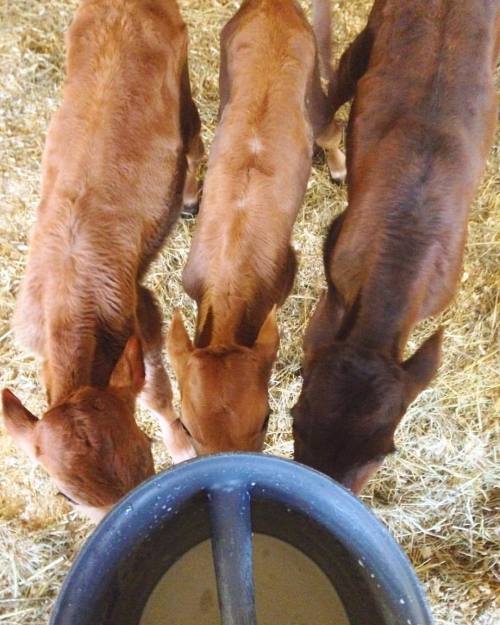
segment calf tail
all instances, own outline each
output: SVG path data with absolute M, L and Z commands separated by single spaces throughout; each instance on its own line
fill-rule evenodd
M 313 10 L 313 29 L 315 36 L 317 45 L 321 76 L 328 83 L 328 92 L 333 79 L 334 73 L 332 65 L 332 47 L 331 24 L 331 13 L 330 0 L 312 0 Z

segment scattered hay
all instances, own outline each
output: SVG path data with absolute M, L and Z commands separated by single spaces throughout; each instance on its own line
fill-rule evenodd
M 438 379 L 410 409 L 396 437 L 400 452 L 389 460 L 370 485 L 364 499 L 387 524 L 407 552 L 424 582 L 438 625 L 492 625 L 500 619 L 500 611 L 495 603 L 495 567 L 499 567 L 494 533 L 499 520 L 493 515 L 499 487 L 495 477 L 495 399 L 498 395 L 498 350 L 499 282 L 498 265 L 500 212 L 498 202 L 500 160 L 497 143 L 473 208 L 462 285 L 456 302 L 440 321 L 446 325 L 445 360 Z M 38 197 L 41 152 L 48 120 L 58 104 L 63 67 L 63 34 L 76 4 L 75 0 L 0 0 L 1 150 L 0 281 L 0 386 L 12 386 L 35 413 L 43 412 L 44 401 L 34 360 L 13 347 L 8 323 L 26 260 L 27 235 L 34 218 Z M 91 528 L 55 496 L 54 489 L 42 471 L 31 466 L 0 429 L 0 625 L 43 625 L 47 620 L 50 607 L 73 558 Z M 345 189 L 331 186 L 324 166 L 316 167 L 295 230 L 295 245 L 300 254 L 300 270 L 295 290 L 280 313 L 283 341 L 272 383 L 273 414 L 266 448 L 269 453 L 292 455 L 289 409 L 299 393 L 300 339 L 323 284 L 321 245 L 327 223 L 346 206 Z M 218 31 L 239 6 L 235 0 L 183 0 L 181 8 L 190 28 L 193 87 L 203 120 L 205 140 L 210 145 L 217 111 Z M 194 318 L 194 305 L 181 290 L 180 273 L 188 252 L 192 223 L 179 222 L 162 256 L 153 267 L 147 280 L 161 299 L 167 322 L 174 305 L 181 305 Z M 369 0 L 332 2 L 338 54 L 362 27 L 370 4 Z M 435 324 L 425 323 L 413 337 L 411 347 L 415 348 Z M 168 457 L 159 444 L 154 445 L 158 468 L 168 465 Z M 157 433 L 156 423 L 144 412 L 140 420 L 149 433 Z

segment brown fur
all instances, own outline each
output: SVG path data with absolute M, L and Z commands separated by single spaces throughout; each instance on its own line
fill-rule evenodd
M 315 36 L 300 7 L 292 0 L 247 0 L 224 28 L 221 36 L 220 121 L 211 150 L 198 223 L 183 278 L 185 290 L 199 304 L 194 346 L 183 328 L 180 314 L 174 318 L 169 347 L 182 392 L 182 420 L 199 453 L 227 450 L 259 450 L 262 446 L 269 412 L 267 386 L 280 339 L 272 308 L 282 304 L 292 287 L 296 268 L 295 255 L 290 245 L 291 231 L 305 192 L 310 172 L 314 137 L 328 150 L 338 170 L 343 169 L 343 157 L 338 148 L 339 133 L 321 86 Z
M 496 111 L 493 70 L 498 50 L 499 4 L 483 0 L 462 3 L 445 0 L 420 0 L 403 4 L 396 0 L 376 0 L 367 26 L 342 57 L 331 93 L 336 108 L 354 96 L 348 131 L 347 153 L 349 200 L 347 211 L 333 222 L 325 247 L 325 265 L 328 287 L 310 322 L 305 339 L 304 387 L 294 412 L 295 458 L 322 470 L 358 491 L 392 448 L 394 431 L 410 403 L 429 383 L 439 365 L 441 330 L 434 334 L 406 363 L 401 360 L 409 335 L 417 322 L 437 314 L 449 304 L 457 287 L 466 236 L 468 210 L 482 172 L 495 125 Z
M 145 402 L 168 423 L 174 421 L 169 381 L 161 361 L 161 321 L 154 298 L 139 282 L 177 217 L 184 197 L 191 204 L 196 186 L 196 165 L 201 153 L 199 118 L 190 93 L 187 60 L 187 33 L 174 0 L 82 1 L 67 36 L 67 72 L 62 105 L 50 124 L 43 160 L 43 182 L 37 222 L 31 236 L 29 262 L 19 296 L 13 325 L 19 341 L 43 358 L 43 376 L 50 408 L 40 421 L 34 419 L 11 393 L 4 394 L 4 413 L 8 430 L 44 465 L 66 495 L 83 506 L 105 509 L 154 471 L 149 442 L 133 420 L 135 398 L 144 386 Z M 190 448 L 184 435 L 177 443 Z

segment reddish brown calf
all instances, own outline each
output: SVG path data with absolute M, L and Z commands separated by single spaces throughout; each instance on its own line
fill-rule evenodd
M 328 289 L 319 302 L 305 336 L 304 386 L 294 411 L 295 459 L 328 473 L 357 493 L 393 447 L 394 432 L 411 401 L 431 382 L 440 361 L 441 330 L 429 338 L 412 357 L 403 362 L 403 353 L 412 329 L 419 321 L 439 313 L 453 298 L 461 268 L 469 207 L 482 172 L 495 125 L 496 109 L 493 70 L 497 56 L 500 11 L 498 3 L 476 0 L 464 3 L 441 0 L 376 0 L 367 25 L 342 58 L 331 93 L 336 108 L 354 96 L 349 124 L 347 151 L 349 202 L 346 212 L 332 222 L 324 253 Z
M 180 385 L 182 397 L 182 422 L 198 453 L 233 450 L 260 450 L 263 444 L 269 413 L 267 386 L 280 341 L 273 308 L 283 303 L 293 285 L 296 263 L 290 241 L 293 224 L 303 199 L 310 172 L 314 137 L 326 149 L 333 176 L 343 176 L 344 158 L 338 147 L 340 135 L 321 87 L 315 36 L 298 4 L 292 0 L 247 0 L 224 28 L 221 38 L 220 121 L 210 155 L 199 219 L 183 280 L 186 291 L 199 304 L 194 346 L 187 334 L 179 314 L 174 317 L 169 342 L 169 349 Z M 328 54 L 329 23 L 319 47 Z M 325 0 L 318 1 L 315 8 L 325 12 Z M 323 66 L 329 66 L 329 59 L 323 58 Z
M 154 472 L 149 441 L 134 422 L 134 400 L 145 384 L 144 400 L 161 418 L 167 441 L 175 455 L 191 455 L 191 445 L 180 428 L 174 424 L 170 384 L 161 360 L 162 339 L 160 314 L 153 297 L 139 282 L 178 215 L 183 200 L 192 205 L 196 195 L 196 165 L 202 151 L 197 110 L 191 98 L 187 64 L 187 33 L 174 0 L 129 1 L 105 0 L 100 2 L 82 1 L 67 36 L 67 74 L 62 105 L 51 122 L 44 154 L 42 196 L 30 244 L 30 255 L 15 314 L 14 327 L 19 340 L 43 358 L 43 377 L 50 407 L 41 420 L 36 419 L 9 390 L 2 393 L 6 427 L 19 444 L 48 471 L 63 494 L 95 516 L 99 516 L 128 491 Z

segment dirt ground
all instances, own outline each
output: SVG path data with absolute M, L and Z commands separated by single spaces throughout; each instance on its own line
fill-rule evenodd
M 410 557 L 427 592 L 438 625 L 491 625 L 500 622 L 500 607 L 494 602 L 498 581 L 498 516 L 494 516 L 500 490 L 493 443 L 498 442 L 497 428 L 499 365 L 498 331 L 499 301 L 499 141 L 491 151 L 487 170 L 473 206 L 461 288 L 455 302 L 439 321 L 445 325 L 444 362 L 438 378 L 410 409 L 397 434 L 397 452 L 372 481 L 363 499 L 387 525 Z M 76 5 L 75 0 L 0 0 L 0 195 L 0 387 L 10 386 L 36 415 L 44 411 L 44 396 L 39 380 L 37 363 L 13 344 L 9 323 L 26 260 L 27 240 L 39 197 L 40 161 L 48 120 L 59 103 L 64 59 L 63 35 Z M 35 467 L 11 443 L 0 424 L 0 625 L 43 625 L 73 557 L 92 528 L 66 506 L 42 470 Z M 324 164 L 315 167 L 295 229 L 293 241 L 300 256 L 300 268 L 294 291 L 279 314 L 283 341 L 272 381 L 272 417 L 265 451 L 289 457 L 293 449 L 289 413 L 300 389 L 301 336 L 324 282 L 321 258 L 322 241 L 328 222 L 346 206 L 346 189 L 331 185 Z M 181 0 L 181 9 L 190 29 L 190 54 L 193 90 L 202 116 L 206 146 L 211 145 L 217 109 L 218 34 L 223 24 L 238 8 L 235 0 Z M 167 324 L 174 306 L 181 306 L 192 323 L 195 306 L 182 292 L 180 275 L 189 247 L 193 222 L 181 221 L 146 279 L 160 298 Z M 332 1 L 337 56 L 363 26 L 370 4 L 368 0 Z M 412 351 L 435 326 L 436 322 L 422 324 L 409 343 Z M 158 427 L 149 414 L 140 412 L 141 425 L 153 436 L 158 436 Z M 168 466 L 169 460 L 159 441 L 154 449 L 158 470 Z

